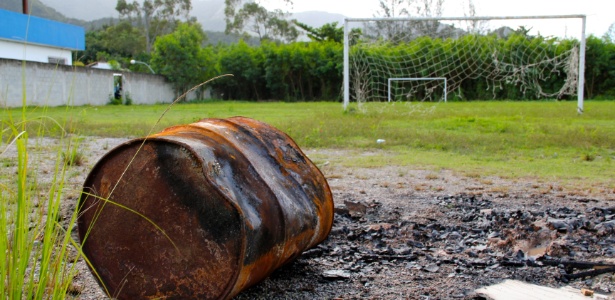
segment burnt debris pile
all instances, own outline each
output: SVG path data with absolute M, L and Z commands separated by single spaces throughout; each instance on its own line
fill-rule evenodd
M 393 298 L 400 297 L 470 298 L 476 288 L 508 279 L 517 279 L 532 283 L 556 287 L 566 285 L 588 288 L 605 293 L 615 292 L 615 207 L 600 207 L 589 201 L 569 207 L 558 204 L 547 204 L 529 200 L 521 204 L 502 205 L 494 200 L 473 195 L 461 194 L 449 196 L 440 196 L 430 200 L 410 199 L 405 207 L 391 207 L 377 201 L 356 201 L 348 194 L 343 205 L 336 205 L 334 225 L 329 239 L 322 244 L 306 252 L 294 263 L 286 267 L 262 285 L 249 290 L 247 295 L 261 295 L 272 289 L 277 292 L 268 296 L 280 295 L 287 298 L 307 296 L 324 297 L 372 297 Z M 298 291 L 290 290 L 299 283 Z

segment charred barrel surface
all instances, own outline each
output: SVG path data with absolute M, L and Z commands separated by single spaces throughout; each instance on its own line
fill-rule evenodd
M 333 203 L 331 193 L 323 175 L 287 135 L 268 125 L 248 118 L 236 117 L 227 119 L 205 119 L 193 124 L 169 128 L 158 134 L 124 143 L 106 154 L 93 169 L 86 180 L 80 202 L 79 233 L 84 252 L 110 295 L 120 299 L 158 298 L 207 299 L 229 298 L 266 277 L 277 268 L 324 240 L 329 233 L 333 220 Z

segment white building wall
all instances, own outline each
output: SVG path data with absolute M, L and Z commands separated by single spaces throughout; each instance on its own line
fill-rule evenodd
M 27 62 L 24 67 L 21 60 L 14 60 L 0 59 L 0 107 L 19 107 L 23 105 L 23 97 L 22 88 L 25 84 L 26 93 L 25 97 L 27 106 L 95 105 L 104 105 L 108 103 L 114 91 L 113 82 L 113 74 L 122 73 L 123 77 L 123 94 L 129 93 L 135 104 L 171 103 L 176 97 L 171 85 L 164 76 L 144 73 L 122 72 L 89 68 L 84 67 L 60 66 L 45 63 Z M 25 71 L 25 80 L 22 80 L 22 71 Z
M 24 43 L 0 39 L 0 58 L 5 58 L 10 59 L 32 61 L 45 63 L 49 63 L 49 57 L 65 59 L 65 65 L 72 65 L 72 54 L 71 50 L 39 45 L 31 44 L 24 45 Z

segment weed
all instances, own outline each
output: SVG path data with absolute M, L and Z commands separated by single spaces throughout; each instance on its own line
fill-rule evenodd
M 328 179 L 338 179 L 343 178 L 343 175 L 335 173 L 333 174 L 329 174 L 325 177 Z
M 133 104 L 133 100 L 130 94 L 130 93 L 127 92 L 119 98 L 116 98 L 114 95 L 110 94 L 109 93 L 108 100 L 108 105 L 121 105 L 123 104 L 128 106 Z
M 79 166 L 83 165 L 84 161 L 84 156 L 82 152 L 78 152 L 73 150 L 68 150 L 70 151 L 64 152 L 62 153 L 62 157 L 65 163 L 69 166 Z
M 7 158 L 3 158 L 1 159 L 0 160 L 0 165 L 5 168 L 14 167 L 18 164 L 17 163 L 15 160 Z
M 469 172 L 464 175 L 467 177 L 477 179 L 482 177 L 482 175 L 480 173 L 476 172 Z
M 595 154 L 591 153 L 583 153 L 581 156 L 581 160 L 588 162 L 594 161 L 596 158 Z
M 433 173 L 429 173 L 431 174 L 427 174 L 425 177 L 425 179 L 430 180 L 435 180 L 439 179 L 439 176 Z
M 495 186 L 488 189 L 487 192 L 494 193 L 504 194 L 508 194 L 510 190 L 508 187 L 500 186 Z
M 82 139 L 80 138 L 76 138 L 73 143 L 69 143 L 69 147 L 66 151 L 62 152 L 62 158 L 65 164 L 69 166 L 79 166 L 83 165 L 85 161 L 85 157 L 83 153 L 79 149 Z
M 485 185 L 492 185 L 494 184 L 492 180 L 484 179 L 479 182 Z
M 50 183 L 42 185 L 38 179 L 36 169 L 32 167 L 39 153 L 30 143 L 29 135 L 25 130 L 28 119 L 25 110 L 19 123 L 12 120 L 2 122 L 2 127 L 11 133 L 7 135 L 9 143 L 0 150 L 0 156 L 9 155 L 6 150 L 10 147 L 15 147 L 15 156 L 3 157 L 3 160 L 12 159 L 16 166 L 16 176 L 12 183 L 0 186 L 0 227 L 0 231 L 5 232 L 4 238 L 0 238 L 0 251 L 1 255 L 0 274 L 0 299 L 63 299 L 76 273 L 74 265 L 80 254 L 69 258 L 68 249 L 71 244 L 76 244 L 71 237 L 71 233 L 76 224 L 76 209 L 70 216 L 63 216 L 61 212 L 61 203 L 66 175 L 66 165 L 58 155 Z M 65 138 L 57 146 L 59 153 L 64 146 Z M 36 131 L 39 136 L 44 135 L 44 129 L 40 128 Z M 62 226 L 57 220 L 67 218 Z
M 113 94 L 109 94 L 108 99 L 108 105 L 121 105 L 122 103 L 122 99 L 120 98 L 115 98 Z
M 130 94 L 131 93 L 126 92 L 124 98 L 124 105 L 127 105 L 128 106 L 133 104 L 133 100 Z
M 68 178 L 73 178 L 78 177 L 81 173 L 81 172 L 77 170 L 72 170 L 74 171 L 71 171 L 67 177 Z

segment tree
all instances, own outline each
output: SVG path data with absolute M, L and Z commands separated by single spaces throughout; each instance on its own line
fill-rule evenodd
M 264 61 L 264 55 L 262 49 L 262 45 L 260 48 L 252 47 L 242 40 L 238 42 L 225 47 L 218 55 L 218 62 L 221 73 L 225 74 L 228 73 L 233 74 L 233 78 L 224 78 L 213 83 L 218 89 L 224 99 L 240 99 L 244 100 L 248 99 L 259 100 L 271 97 L 267 92 L 268 89 L 264 77 L 265 70 L 263 65 Z
M 481 34 L 486 31 L 486 21 L 482 20 L 470 20 L 465 22 L 466 24 L 466 31 L 470 33 Z M 463 0 L 460 8 L 464 11 L 464 16 L 469 17 L 476 17 L 476 7 L 473 0 Z
M 400 31 L 404 32 L 408 22 L 383 22 L 379 21 L 369 28 L 368 32 L 372 35 L 383 37 L 387 40 L 395 43 L 398 42 L 400 35 Z M 381 18 L 409 17 L 407 0 L 379 0 L 379 10 L 374 15 L 374 17 Z
M 314 28 L 306 24 L 300 22 L 296 20 L 293 20 L 294 25 L 298 27 L 307 33 L 308 38 L 313 41 L 318 42 L 326 42 L 343 43 L 344 39 L 344 26 L 338 26 L 338 22 L 334 22 L 325 24 L 318 28 Z M 349 34 L 350 41 L 349 41 L 351 45 L 356 43 L 363 31 L 359 28 L 352 28 Z
M 248 34 L 250 32 L 259 37 L 260 41 L 267 40 L 280 40 L 288 42 L 296 40 L 299 34 L 292 22 L 287 20 L 288 14 L 279 9 L 269 11 L 265 8 L 257 1 L 250 1 L 245 3 L 241 0 L 225 0 L 226 33 Z M 292 3 L 290 0 L 285 0 L 283 2 Z
M 142 4 L 136 1 L 129 3 L 125 0 L 117 0 L 116 10 L 120 13 L 120 17 L 126 17 L 130 20 L 136 19 L 136 22 L 141 26 L 145 36 L 146 42 L 146 49 L 147 53 L 151 52 L 154 41 L 159 36 L 170 32 L 177 20 L 176 18 L 182 16 L 187 20 L 190 11 L 192 7 L 191 0 L 143 0 Z
M 439 28 L 440 22 L 436 21 L 423 21 L 397 22 L 379 21 L 369 28 L 368 34 L 374 36 L 383 38 L 394 43 L 398 43 L 404 41 L 409 38 L 415 38 L 421 36 L 435 36 Z M 385 18 L 404 17 L 436 17 L 442 15 L 444 3 L 445 0 L 380 0 L 379 5 L 379 9 L 373 17 Z
M 409 0 L 410 9 L 409 10 L 410 14 L 415 16 L 422 17 L 433 17 L 442 16 L 443 8 L 445 0 Z
M 615 97 L 615 44 L 606 40 L 590 35 L 587 39 L 587 44 L 585 78 L 585 91 L 587 98 L 591 98 L 600 97 L 608 99 Z
M 419 17 L 438 17 L 442 16 L 443 8 L 445 0 L 409 0 L 411 6 L 410 11 L 411 15 Z M 420 36 L 429 36 L 433 37 L 437 36 L 438 31 L 440 26 L 440 21 L 427 21 L 414 24 L 415 29 Z
M 173 84 L 176 92 L 180 95 L 194 86 L 211 77 L 215 74 L 213 52 L 207 48 L 201 47 L 206 38 L 205 34 L 197 23 L 180 23 L 174 32 L 160 37 L 155 41 L 151 62 L 152 66 L 158 73 L 167 77 Z
M 104 45 L 103 39 L 104 35 L 104 30 L 94 30 L 92 31 L 87 31 L 85 35 L 85 44 L 86 46 L 84 51 L 78 51 L 77 56 L 79 61 L 80 61 L 87 65 L 88 64 L 98 61 L 98 53 L 107 51 Z
M 135 57 L 141 55 L 145 50 L 145 38 L 141 31 L 131 25 L 129 22 L 124 21 L 115 25 L 109 26 L 105 26 L 101 29 L 86 32 L 86 50 L 78 53 L 79 60 L 87 64 L 98 61 L 104 60 L 108 61 L 113 59 L 120 60 L 124 57 Z
M 383 17 L 388 18 L 409 16 L 408 7 L 408 0 L 379 0 L 379 9 L 373 17 Z
M 118 54 L 125 57 L 133 57 L 145 51 L 146 45 L 145 36 L 136 28 L 132 26 L 129 22 L 123 21 L 114 26 L 110 26 L 105 29 L 102 42 L 105 48 L 109 50 L 112 53 Z
M 293 23 L 298 27 L 306 32 L 308 37 L 313 41 L 321 42 L 326 41 L 331 41 L 339 43 L 343 42 L 344 34 L 344 30 L 342 26 L 338 27 L 338 22 L 329 23 L 325 24 L 319 28 L 314 28 L 306 24 L 300 22 L 296 20 L 293 20 Z
M 615 22 L 611 24 L 608 29 L 603 36 L 603 39 L 608 42 L 613 43 L 615 43 Z

